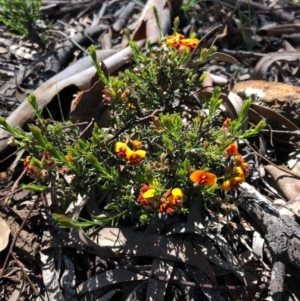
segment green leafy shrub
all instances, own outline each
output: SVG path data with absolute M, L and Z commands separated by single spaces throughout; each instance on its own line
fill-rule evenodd
M 224 119 L 220 118 L 220 88 L 216 87 L 210 98 L 201 97 L 199 88 L 205 76 L 199 77 L 197 69 L 187 67 L 193 51 L 197 45 L 195 37 L 187 39 L 178 33 L 162 39 L 157 47 L 148 46 L 147 51 L 143 54 L 134 42 L 131 43 L 133 58 L 136 64 L 132 70 L 127 70 L 116 77 L 107 76 L 101 68 L 96 58 L 95 48 L 91 46 L 89 50 L 100 79 L 105 85 L 101 101 L 109 108 L 111 114 L 110 127 L 104 128 L 94 127 L 92 135 L 89 139 L 81 139 L 79 128 L 74 124 L 49 121 L 43 119 L 32 94 L 29 99 L 36 113 L 37 119 L 36 125 L 29 125 L 30 132 L 12 128 L 1 117 L 0 122 L 1 126 L 13 135 L 12 143 L 27 150 L 30 154 L 24 161 L 28 174 L 40 182 L 44 190 L 48 185 L 59 192 L 63 199 L 62 207 L 77 199 L 78 194 L 85 195 L 95 187 L 101 191 L 103 196 L 108 195 L 101 216 L 91 216 L 91 220 L 81 219 L 74 221 L 64 215 L 54 214 L 55 220 L 63 227 L 99 227 L 125 216 L 145 224 L 158 212 L 165 214 L 186 214 L 192 201 L 200 202 L 205 206 L 217 206 L 227 204 L 229 198 L 233 204 L 236 196 L 232 193 L 244 181 L 249 172 L 247 164 L 239 153 L 235 142 L 255 135 L 266 125 L 262 121 L 254 128 L 242 132 L 242 126 L 246 119 L 250 101 L 244 103 L 241 114 L 236 120 Z M 204 62 L 216 51 L 215 46 L 200 52 L 199 61 Z M 71 182 L 67 185 L 62 176 L 66 174 L 73 175 Z

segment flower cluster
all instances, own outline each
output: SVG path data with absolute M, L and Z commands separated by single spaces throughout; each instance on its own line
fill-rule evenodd
M 41 160 L 36 160 L 38 159 L 31 157 L 33 156 L 26 156 L 25 160 L 24 160 L 23 164 L 27 171 L 27 175 L 31 176 L 29 177 L 39 178 L 43 180 L 45 180 L 48 174 L 48 170 L 52 170 L 55 168 L 56 164 L 54 160 L 49 153 L 45 151 Z
M 159 212 L 163 212 L 167 214 L 171 214 L 175 212 L 177 208 L 182 206 L 183 200 L 184 198 L 182 190 L 180 188 L 168 189 L 160 198 L 157 194 L 157 189 L 152 185 L 143 185 L 140 190 L 139 196 L 137 200 L 140 204 L 150 210 L 158 210 Z
M 27 174 L 30 176 L 34 176 L 37 172 L 37 168 L 32 164 L 31 163 L 31 156 L 26 156 L 25 160 L 24 160 L 23 164 L 27 171 Z
M 128 147 L 127 143 L 119 142 L 118 141 L 115 145 L 115 150 L 116 152 L 118 157 L 122 158 L 126 158 L 128 163 L 130 163 L 134 165 L 138 165 L 141 161 L 142 159 L 146 157 L 146 150 L 142 150 L 138 149 L 141 147 L 141 142 L 138 140 L 131 140 L 131 144 L 133 145 L 134 149 L 134 150 Z
M 151 185 L 144 185 L 141 187 L 137 201 L 141 205 L 149 210 L 158 210 L 159 212 L 163 212 L 167 214 L 172 214 L 183 205 L 183 191 L 179 188 L 170 188 L 167 192 L 159 194 L 158 191 L 158 182 L 156 179 Z M 245 178 L 249 173 L 247 164 L 239 153 L 236 145 L 232 142 L 227 148 L 225 153 L 230 165 L 228 174 L 225 176 L 225 180 L 220 187 L 223 191 L 236 190 L 241 183 L 245 181 Z M 194 187 L 204 188 L 206 186 L 218 188 L 218 177 L 213 173 L 203 170 L 195 170 L 190 175 L 190 180 L 194 183 Z M 125 143 L 123 147 L 127 146 Z
M 172 35 L 168 36 L 167 39 L 166 44 L 169 46 L 177 48 L 179 52 L 181 52 L 185 49 L 187 49 L 191 52 L 195 49 L 200 41 L 200 40 L 194 37 L 189 38 L 185 38 L 185 36 L 176 32 Z
M 112 100 L 114 96 L 113 95 L 110 90 L 106 88 L 102 90 L 102 102 L 105 104 L 109 104 Z
M 245 181 L 245 177 L 249 174 L 248 165 L 239 153 L 237 147 L 233 142 L 232 144 L 231 144 L 227 147 L 226 152 L 226 157 L 228 158 L 230 167 L 229 168 L 229 177 L 222 183 L 221 188 L 225 191 L 234 190 L 238 188 L 240 184 L 244 182 Z

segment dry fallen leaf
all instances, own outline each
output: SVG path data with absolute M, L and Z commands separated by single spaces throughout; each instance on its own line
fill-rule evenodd
M 177 262 L 183 262 L 202 270 L 211 281 L 216 285 L 216 279 L 209 264 L 205 265 L 203 260 L 200 260 L 204 257 L 192 248 L 188 247 L 187 244 L 181 242 L 174 239 L 155 234 L 138 232 L 117 228 L 103 228 L 91 239 L 102 248 L 109 249 L 119 254 L 123 254 L 139 256 L 144 256 L 167 259 L 168 260 L 173 260 Z M 228 264 L 228 266 L 232 266 Z
M 296 214 L 300 214 L 300 197 L 299 195 L 292 199 L 285 204 L 285 207 L 280 207 L 279 210 L 280 214 L 283 215 L 287 215 L 291 217 L 295 216 L 294 211 Z M 286 209 L 289 208 L 290 210 Z
M 148 0 L 147 4 L 146 4 L 140 17 L 140 20 L 138 26 L 132 34 L 132 40 L 137 41 L 147 39 L 151 41 L 151 43 L 155 42 L 158 37 L 159 39 L 159 33 L 153 11 L 153 6 L 157 7 L 160 22 L 162 30 L 166 35 L 171 25 L 171 18 L 172 6 L 170 0 Z M 176 2 L 181 2 L 177 0 Z
M 91 88 L 85 91 L 78 92 L 75 99 L 73 100 L 70 115 L 70 120 L 74 123 L 82 122 L 86 121 L 90 122 L 94 118 L 97 123 L 100 127 L 106 125 L 110 117 L 109 111 L 107 106 L 103 104 L 102 99 L 102 91 L 104 88 L 104 84 L 98 80 Z
M 254 69 L 252 78 L 256 80 L 262 80 L 267 72 L 267 71 L 271 64 L 272 64 L 277 61 L 287 61 L 289 62 L 294 61 L 298 61 L 300 57 L 300 53 L 298 52 L 289 51 L 286 51 L 282 52 L 276 52 L 267 54 L 267 55 L 260 59 L 260 60 L 256 65 Z
M 0 217 L 0 227 L 1 231 L 0 232 L 0 252 L 4 250 L 7 246 L 9 241 L 10 229 L 9 227 L 2 217 Z
M 279 169 L 272 165 L 269 165 L 265 166 L 266 171 L 270 174 L 272 178 L 272 182 L 274 182 L 274 187 L 278 189 L 288 201 L 295 198 L 299 195 L 300 191 L 300 180 L 295 178 L 294 176 Z

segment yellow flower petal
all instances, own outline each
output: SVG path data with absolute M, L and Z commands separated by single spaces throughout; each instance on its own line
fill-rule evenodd
M 241 176 L 237 176 L 233 178 L 227 180 L 222 183 L 221 188 L 226 191 L 233 189 L 233 190 L 238 188 L 239 186 L 239 184 L 243 183 L 245 181 L 245 177 Z
M 241 183 L 245 182 L 245 177 L 234 177 L 234 181 L 237 183 Z
M 178 198 L 182 198 L 183 196 L 182 190 L 178 188 L 174 188 L 171 193 L 172 193 L 173 196 Z
M 240 166 L 236 166 L 233 168 L 233 172 L 237 175 L 235 176 L 244 177 L 244 171 L 242 167 Z
M 126 153 L 126 158 L 127 156 L 128 161 L 137 163 L 139 161 L 145 157 L 146 155 L 146 151 L 142 150 L 133 151 L 130 149 L 128 149 Z
M 149 188 L 147 191 L 142 194 L 142 195 L 145 199 L 150 198 L 152 198 L 156 196 L 156 190 L 153 188 Z
M 115 151 L 118 152 L 123 151 L 125 148 L 126 152 L 129 148 L 126 143 L 120 142 L 116 142 L 115 147 Z
M 183 46 L 184 46 L 190 49 L 191 50 L 192 50 L 197 47 L 197 46 L 200 41 L 199 39 L 195 38 L 186 38 L 188 39 L 184 39 L 180 40 L 180 45 Z
M 229 180 L 227 180 L 223 182 L 221 186 L 221 190 L 222 189 L 225 191 L 229 191 L 231 188 L 231 181 Z
M 142 150 L 138 150 L 134 152 L 136 153 L 135 154 L 139 156 L 141 158 L 145 158 L 146 154 L 146 151 Z

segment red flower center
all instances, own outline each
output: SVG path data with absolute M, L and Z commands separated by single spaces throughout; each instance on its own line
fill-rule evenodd
M 119 156 L 117 157 L 124 158 L 126 157 L 126 147 L 121 147 L 117 155 Z

